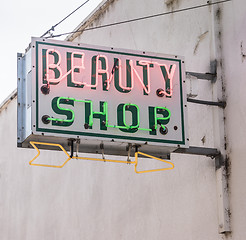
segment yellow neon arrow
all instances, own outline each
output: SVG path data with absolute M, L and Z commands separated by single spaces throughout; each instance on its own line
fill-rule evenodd
M 136 152 L 135 155 L 135 172 L 138 173 L 144 173 L 155 172 L 159 171 L 170 170 L 174 168 L 174 164 L 173 163 L 166 160 L 161 159 L 147 154 L 140 152 Z M 138 155 L 142 155 L 147 157 L 155 159 L 166 163 L 172 165 L 172 167 L 166 168 L 157 169 L 147 170 L 139 171 L 137 170 L 138 160 Z
M 48 143 L 40 142 L 36 142 L 30 141 L 30 144 L 36 149 L 38 153 L 37 154 L 29 163 L 30 165 L 37 166 L 49 167 L 58 168 L 62 168 L 71 158 L 67 152 L 60 144 Z M 37 147 L 36 144 L 41 145 L 56 146 L 60 148 L 68 157 L 66 161 L 61 165 L 53 165 L 43 164 L 31 163 L 40 155 L 40 151 Z
M 36 142 L 30 141 L 30 144 L 36 149 L 38 153 L 37 154 L 29 163 L 30 165 L 35 166 L 51 167 L 56 168 L 62 168 L 69 160 L 74 159 L 88 160 L 95 161 L 111 162 L 120 163 L 135 164 L 134 167 L 136 173 L 144 173 L 155 172 L 159 171 L 170 170 L 174 168 L 174 164 L 166 160 L 161 159 L 141 152 L 136 152 L 135 155 L 135 161 L 111 160 L 113 159 L 92 158 L 86 157 L 70 157 L 70 156 L 64 148 L 59 144 L 52 143 Z M 61 165 L 55 165 L 41 164 L 33 163 L 34 160 L 37 159 L 40 154 L 40 150 L 38 149 L 36 145 L 56 146 L 60 148 L 67 156 L 68 157 L 66 161 Z M 137 170 L 138 162 L 138 155 L 142 155 L 159 161 L 164 162 L 171 165 L 173 167 L 166 168 L 156 169 L 139 171 Z

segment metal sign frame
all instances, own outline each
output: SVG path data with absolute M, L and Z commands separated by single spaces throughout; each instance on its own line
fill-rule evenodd
M 189 144 L 186 123 L 185 66 L 183 57 L 135 51 L 93 46 L 83 44 L 37 38 L 33 38 L 26 54 L 18 54 L 18 135 L 17 143 L 19 147 L 30 147 L 29 141 L 43 141 L 61 144 L 69 150 L 68 141 L 72 139 L 81 143 L 78 148 L 80 152 L 87 152 L 96 153 L 101 151 L 102 143 L 106 153 L 126 155 L 125 151 L 128 146 L 141 146 L 141 150 L 150 154 L 157 153 L 162 154 L 171 152 L 180 147 L 187 148 Z M 83 89 L 83 100 L 78 93 L 79 86 L 67 87 L 68 78 L 69 74 L 71 83 L 71 71 L 76 71 L 70 64 L 70 73 L 58 84 L 47 84 L 51 94 L 43 93 L 41 89 L 45 85 L 45 81 L 50 65 L 44 77 L 44 66 L 50 58 L 55 64 L 55 54 L 59 55 L 60 60 L 70 52 L 74 51 L 82 54 L 79 60 L 84 57 L 83 53 L 91 56 L 91 65 L 93 57 L 97 64 L 97 80 L 103 80 L 102 74 L 106 72 L 102 64 L 109 58 L 113 59 L 108 63 L 108 78 L 116 79 L 117 67 L 125 65 L 116 63 L 115 59 L 124 60 L 126 69 L 130 68 L 132 81 L 135 73 L 135 88 L 118 86 L 118 91 L 109 89 L 98 89 L 94 92 L 92 84 L 87 90 Z M 51 100 L 58 96 L 56 103 L 62 110 L 66 100 L 72 102 L 73 107 L 66 105 L 69 112 L 76 111 L 76 101 L 84 104 L 91 104 L 87 100 L 97 98 L 94 112 L 89 114 L 89 120 L 93 119 L 93 114 L 99 114 L 103 112 L 106 105 L 100 106 L 100 99 L 105 99 L 119 108 L 120 103 L 124 103 L 121 107 L 121 113 L 125 113 L 123 122 L 126 134 L 122 126 L 116 126 L 115 122 L 119 121 L 119 117 L 115 117 L 113 125 L 106 122 L 107 131 L 102 131 L 98 119 L 86 129 L 78 130 L 72 128 L 59 126 L 59 120 L 66 122 L 64 115 L 51 114 Z M 140 126 L 139 121 L 135 124 L 133 116 L 135 110 L 145 122 L 148 111 L 154 111 L 154 130 L 150 125 Z M 151 75 L 155 80 L 161 81 L 169 85 L 169 89 L 158 85 L 157 81 L 148 82 L 144 76 L 144 71 Z M 77 58 L 77 73 L 82 70 L 86 72 L 78 62 Z M 150 106 L 146 107 L 143 99 L 151 99 Z M 172 68 L 175 64 L 176 70 L 175 74 L 171 80 Z M 111 120 L 114 114 L 110 108 L 108 114 Z M 154 85 L 152 93 L 146 93 L 150 87 Z M 46 124 L 42 119 L 48 111 Z M 172 119 L 169 115 L 168 109 L 170 104 Z M 75 59 L 73 53 L 69 53 L 71 58 Z M 127 72 L 121 74 L 127 79 Z M 150 135 L 150 131 L 155 131 L 155 135 Z M 142 108 L 145 108 L 145 113 L 141 113 Z M 164 104 L 161 103 L 162 99 L 166 99 Z M 91 73 L 93 66 L 87 71 Z M 141 94 L 137 92 L 142 87 Z M 137 133 L 129 132 L 135 129 Z M 61 68 L 65 68 L 60 62 Z M 53 75 L 53 81 L 57 80 Z M 112 95 L 118 95 L 112 99 Z M 134 104 L 135 99 L 138 105 Z M 142 68 L 142 73 L 138 70 Z M 159 76 L 164 79 L 159 80 Z M 165 130 L 169 131 L 166 135 Z M 136 67 L 137 63 L 140 68 Z M 158 105 L 155 105 L 156 100 Z M 148 121 L 150 122 L 150 115 Z

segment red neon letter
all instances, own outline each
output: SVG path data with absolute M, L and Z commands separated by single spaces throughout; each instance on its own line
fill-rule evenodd
M 150 79 L 149 76 L 149 68 L 150 64 L 154 64 L 159 66 L 162 72 L 162 73 L 164 80 L 164 90 L 161 92 L 165 95 L 169 97 L 171 97 L 173 93 L 173 80 L 176 68 L 176 64 L 170 65 L 169 67 L 165 64 L 163 64 L 156 62 L 143 61 L 139 61 L 139 63 L 143 65 L 147 65 L 147 69 L 148 79 Z
M 63 75 L 62 74 L 62 70 L 60 66 L 61 62 L 61 55 L 59 51 L 54 49 L 48 49 L 46 53 L 46 79 L 48 84 L 51 83 L 58 83 L 68 75 L 71 73 L 71 81 L 75 84 L 83 84 L 83 83 L 75 81 L 74 78 L 74 70 L 77 69 L 84 69 L 84 53 L 78 52 L 73 52 L 71 58 L 71 69 Z M 74 62 L 75 55 L 80 55 L 81 57 L 81 64 L 79 65 L 75 65 Z M 49 55 L 51 54 L 54 55 L 54 59 L 53 63 L 50 63 L 49 59 Z M 50 70 L 51 71 L 52 69 L 53 73 L 54 75 L 55 73 L 55 77 L 53 79 L 51 76 Z
M 142 65 L 146 65 L 147 67 L 147 84 L 145 85 L 143 81 L 139 75 L 137 71 L 133 66 L 133 63 L 131 59 L 129 63 L 131 67 L 131 74 L 133 82 L 134 83 L 133 75 L 133 71 L 137 77 L 137 78 L 142 86 L 145 92 L 148 94 L 150 93 L 150 85 L 149 81 L 150 81 L 149 71 L 149 67 L 151 63 L 146 61 L 140 61 L 138 62 Z
M 62 74 L 62 70 L 60 66 L 61 58 L 60 52 L 54 49 L 48 49 L 46 53 L 46 78 L 48 85 L 50 82 L 55 83 L 59 83 L 61 79 Z M 55 63 L 50 63 L 49 60 L 49 56 L 50 54 L 54 55 L 54 62 L 57 62 Z M 51 78 L 51 74 L 50 71 L 53 71 L 53 74 L 56 76 L 53 78 Z M 56 59 L 57 58 L 59 59 Z M 56 77 L 57 76 L 59 77 Z
M 104 75 L 106 74 L 104 82 L 106 82 L 108 85 L 108 75 L 109 77 L 108 70 L 108 60 L 106 56 L 104 55 L 97 55 L 95 59 L 96 60 L 93 60 L 93 59 L 95 56 L 91 59 L 94 61 L 93 63 L 94 68 L 92 77 L 94 84 L 85 84 L 85 86 L 93 88 L 96 88 L 98 84 L 98 78 L 100 74 L 102 77 L 102 79 L 104 79 Z M 99 59 L 101 62 L 101 68 L 99 68 Z M 104 59 L 105 61 L 105 62 L 103 61 Z
M 164 79 L 164 91 L 161 92 L 168 97 L 171 97 L 173 93 L 173 80 L 176 68 L 176 64 L 171 65 L 170 64 L 169 69 L 166 64 L 157 64 L 160 66 Z
M 84 83 L 76 81 L 75 80 L 74 73 L 76 72 L 73 70 L 78 69 L 85 69 L 84 64 L 84 53 L 77 52 L 73 52 L 71 58 L 71 70 L 68 71 L 66 75 L 68 75 L 71 71 L 71 82 L 75 84 L 81 85 L 84 84 Z M 81 64 L 79 65 L 75 65 L 74 62 L 75 55 L 80 55 L 81 57 Z

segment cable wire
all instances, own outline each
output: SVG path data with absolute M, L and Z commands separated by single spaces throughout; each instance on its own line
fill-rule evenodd
M 131 19 L 113 23 L 111 23 L 95 27 L 93 27 L 86 29 L 74 31 L 69 32 L 55 35 L 49 37 L 55 38 L 53 37 L 60 37 L 65 35 L 77 33 L 92 30 L 104 28 L 122 24 L 124 24 L 139 21 L 152 18 L 158 17 L 171 14 L 178 13 L 182 12 L 196 9 L 201 8 L 208 6 L 219 4 L 232 1 L 233 0 L 221 0 L 223 1 L 213 2 L 207 1 L 207 3 L 202 5 L 195 6 L 181 9 L 167 12 L 163 13 L 156 14 L 142 17 Z M 49 38 L 48 36 L 47 38 Z
M 54 25 L 41 36 L 41 38 L 48 34 L 49 33 L 51 32 L 49 31 L 54 31 L 55 26 L 56 27 L 64 21 L 78 10 L 82 7 L 88 2 L 91 0 L 88 0 L 82 4 L 73 11 L 60 21 L 56 24 Z

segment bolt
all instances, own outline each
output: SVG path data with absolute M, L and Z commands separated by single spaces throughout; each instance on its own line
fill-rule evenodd
M 50 120 L 48 120 L 49 116 L 47 115 L 43 115 L 41 120 L 43 120 L 41 121 L 45 124 L 49 124 L 50 122 Z
M 164 90 L 160 88 L 156 90 L 156 93 L 158 97 L 163 97 L 164 95 L 163 90 L 164 92 Z
M 160 132 L 162 135 L 166 135 L 168 132 L 168 128 L 166 126 L 165 128 L 161 127 L 160 128 Z
M 49 94 L 50 90 L 50 88 L 48 84 L 47 85 L 43 85 L 41 88 L 41 92 L 45 95 Z

